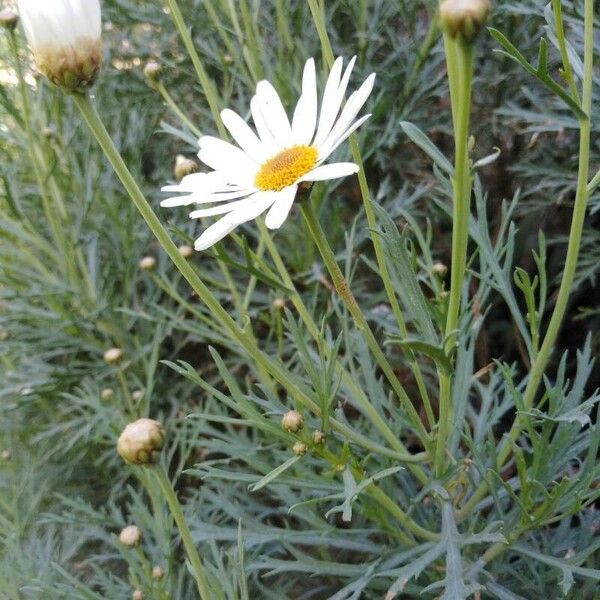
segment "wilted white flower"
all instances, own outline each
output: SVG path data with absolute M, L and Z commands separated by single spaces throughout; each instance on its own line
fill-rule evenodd
M 38 68 L 53 83 L 69 91 L 80 91 L 93 83 L 101 64 L 101 13 L 99 0 L 17 0 L 21 20 Z
M 375 75 L 371 74 L 357 91 L 352 94 L 342 108 L 355 58 L 351 60 L 344 71 L 342 58 L 337 58 L 331 70 L 325 88 L 319 114 L 314 59 L 307 60 L 304 70 L 301 95 L 296 106 L 291 123 L 274 87 L 267 81 L 260 81 L 250 105 L 256 132 L 236 113 L 228 109 L 221 113 L 223 121 L 238 146 L 211 136 L 200 137 L 198 158 L 214 171 L 188 175 L 178 184 L 164 187 L 162 191 L 186 194 L 167 199 L 162 202 L 163 207 L 212 204 L 212 207 L 195 210 L 190 214 L 191 218 L 225 215 L 205 231 L 196 241 L 195 250 L 204 250 L 219 241 L 238 226 L 257 217 L 267 210 L 266 225 L 271 229 L 278 229 L 288 216 L 300 184 L 343 177 L 358 172 L 358 165 L 348 162 L 323 164 L 347 137 L 368 119 L 370 115 L 355 119 L 372 91 Z

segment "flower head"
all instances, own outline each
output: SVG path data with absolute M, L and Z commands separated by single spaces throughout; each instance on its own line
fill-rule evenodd
M 18 0 L 19 13 L 38 68 L 51 82 L 68 91 L 74 92 L 83 90 L 94 82 L 101 63 L 101 13 L 99 0 Z
M 296 433 L 303 428 L 304 424 L 304 420 L 302 416 L 297 410 L 292 410 L 285 413 L 282 418 L 282 426 L 285 431 L 292 433 Z
M 127 462 L 131 464 L 142 465 L 147 465 L 155 462 L 159 451 L 163 448 L 165 440 L 165 432 L 161 424 L 157 421 L 151 419 L 143 418 L 127 425 L 119 437 L 117 444 L 117 450 L 120 456 Z
M 198 155 L 201 161 L 213 170 L 208 173 L 197 173 L 186 176 L 179 184 L 165 187 L 163 191 L 184 194 L 164 200 L 162 206 L 212 205 L 192 212 L 189 217 L 195 218 L 224 215 L 197 239 L 195 245 L 196 250 L 204 250 L 219 241 L 238 226 L 266 212 L 266 225 L 271 229 L 278 229 L 288 216 L 300 185 L 346 176 L 358 172 L 358 166 L 350 162 L 323 164 L 331 155 L 370 115 L 355 119 L 373 89 L 375 74 L 370 75 L 356 92 L 350 95 L 346 104 L 342 106 L 355 61 L 354 57 L 344 71 L 342 58 L 338 58 L 333 65 L 326 84 L 319 112 L 318 107 L 315 63 L 313 59 L 307 60 L 304 70 L 301 95 L 297 103 L 291 122 L 274 87 L 267 81 L 259 82 L 250 106 L 256 132 L 236 113 L 228 109 L 220 114 L 237 146 L 211 136 L 202 136 L 199 141 L 200 151 Z

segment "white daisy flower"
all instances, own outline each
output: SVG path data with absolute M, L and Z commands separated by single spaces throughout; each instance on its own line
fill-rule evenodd
M 70 91 L 78 91 L 92 84 L 101 65 L 101 10 L 99 0 L 18 0 L 18 7 L 24 30 L 34 56 L 38 69 L 55 84 Z
M 160 204 L 164 207 L 195 205 L 211 205 L 189 213 L 191 218 L 225 215 L 205 230 L 195 243 L 196 250 L 204 250 L 216 243 L 241 224 L 256 218 L 267 210 L 265 225 L 271 229 L 278 229 L 288 216 L 300 184 L 339 178 L 358 172 L 358 166 L 350 162 L 323 164 L 342 142 L 369 118 L 370 114 L 355 120 L 373 89 L 375 74 L 371 74 L 341 108 L 356 58 L 351 59 L 345 70 L 341 56 L 334 63 L 326 84 L 319 117 L 315 65 L 313 58 L 307 61 L 303 73 L 302 92 L 295 109 L 291 123 L 275 89 L 267 80 L 259 82 L 250 106 L 256 132 L 236 113 L 228 109 L 221 113 L 223 121 L 238 146 L 210 136 L 204 136 L 199 139 L 200 151 L 198 155 L 201 161 L 213 170 L 208 173 L 197 173 L 186 176 L 179 184 L 164 187 L 162 191 L 186 194 L 166 199 Z

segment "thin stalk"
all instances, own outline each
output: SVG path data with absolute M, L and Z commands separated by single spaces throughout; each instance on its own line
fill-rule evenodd
M 325 263 L 339 296 L 353 319 L 356 328 L 360 331 L 377 363 L 382 370 L 407 413 L 411 423 L 426 449 L 429 449 L 430 439 L 410 399 L 401 384 L 380 347 L 353 294 L 337 262 L 326 235 L 321 226 L 309 198 L 305 198 L 300 203 L 301 210 L 313 238 Z
M 190 119 L 184 114 L 165 87 L 162 82 L 159 81 L 153 84 L 154 88 L 159 92 L 165 102 L 176 115 L 183 124 L 198 138 L 202 135 L 200 129 L 194 125 Z
M 177 0 L 166 0 L 167 5 L 171 13 L 174 23 L 187 50 L 208 103 L 214 121 L 221 137 L 226 137 L 226 132 L 220 115 L 218 98 L 213 84 L 208 76 L 201 60 L 195 48 L 195 46 L 178 5 Z
M 150 229 L 166 253 L 206 307 L 222 325 L 226 333 L 243 348 L 259 367 L 267 372 L 300 404 L 319 417 L 321 412 L 319 405 L 309 395 L 295 376 L 261 350 L 251 336 L 237 324 L 179 251 L 177 247 L 147 201 L 116 148 L 88 96 L 80 95 L 72 95 L 73 99 L 90 130 L 103 150 L 118 177 Z M 402 462 L 413 463 L 423 462 L 428 457 L 423 454 L 413 455 L 392 450 L 378 444 L 334 419 L 330 419 L 332 428 L 351 442 L 371 451 L 394 458 Z
M 590 117 L 580 119 L 579 163 L 576 193 L 564 270 L 558 294 L 551 318 L 540 350 L 532 364 L 527 385 L 523 394 L 523 404 L 526 411 L 532 407 L 545 371 L 553 350 L 568 304 L 575 276 L 589 196 L 587 189 L 587 184 L 589 173 L 591 127 Z M 584 13 L 584 69 L 582 103 L 582 108 L 586 115 L 591 115 L 592 103 L 593 61 L 593 0 L 585 0 Z M 510 449 L 521 433 L 523 424 L 518 415 L 507 437 L 500 448 L 497 458 L 497 468 L 501 467 L 510 455 Z M 488 486 L 484 481 L 473 494 L 469 500 L 458 513 L 459 519 L 465 519 L 487 492 Z
M 358 179 L 363 204 L 378 267 L 388 300 L 396 319 L 402 337 L 408 337 L 408 330 L 389 274 L 381 241 L 377 231 L 377 224 L 373 208 L 360 150 L 354 133 L 349 139 L 354 162 L 359 166 Z M 320 40 L 323 56 L 327 65 L 331 68 L 334 61 L 334 55 L 325 24 L 322 9 L 316 4 L 315 0 L 307 0 Z M 427 388 L 418 363 L 413 353 L 408 351 L 404 354 L 408 358 L 430 425 L 434 419 Z
M 177 498 L 170 481 L 164 469 L 159 465 L 153 465 L 151 468 L 155 475 L 162 493 L 169 507 L 178 529 L 190 563 L 194 577 L 196 581 L 201 600 L 210 600 L 212 598 L 206 572 L 199 555 L 196 547 L 193 542 L 190 531 L 185 520 L 181 506 Z
M 569 87 L 572 97 L 577 101 L 575 102 L 580 103 L 580 97 L 575 82 L 571 65 L 567 51 L 562 12 L 561 0 L 551 0 L 556 30 L 556 37 L 558 41 L 559 49 L 563 66 L 563 76 Z
M 458 104 L 452 108 L 455 119 L 455 167 L 453 181 L 453 223 L 452 246 L 451 283 L 445 333 L 448 343 L 448 351 L 454 346 L 455 341 L 454 331 L 458 329 L 459 323 L 462 291 L 466 269 L 471 188 L 472 182 L 468 152 L 469 122 L 471 103 L 471 92 L 473 65 L 473 44 L 459 40 L 452 44 L 457 44 L 458 56 L 459 88 L 453 98 Z M 451 429 L 452 413 L 452 401 L 451 396 L 452 386 L 450 373 L 439 370 L 440 387 L 438 431 L 435 455 L 435 471 L 438 478 L 445 471 L 446 443 Z

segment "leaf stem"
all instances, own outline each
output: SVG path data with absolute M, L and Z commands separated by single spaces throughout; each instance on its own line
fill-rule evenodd
M 153 465 L 151 468 L 157 480 L 163 496 L 167 503 L 177 526 L 191 566 L 191 569 L 197 584 L 199 595 L 202 600 L 211 600 L 213 597 L 210 592 L 207 575 L 196 547 L 192 539 L 190 531 L 185 519 L 184 515 L 171 483 L 163 467 L 159 465 Z
M 445 331 L 448 352 L 457 344 L 453 334 L 459 327 L 461 300 L 467 259 L 468 231 L 472 178 L 470 170 L 468 146 L 473 64 L 473 45 L 459 38 L 456 40 L 448 40 L 447 52 L 457 52 L 458 81 L 450 82 L 451 86 L 458 83 L 458 88 L 452 95 L 453 111 L 455 127 L 455 167 L 452 181 L 453 189 L 453 223 L 452 246 L 451 285 Z M 435 458 L 435 472 L 439 478 L 445 471 L 445 448 L 452 422 L 452 382 L 450 373 L 440 370 L 440 403 Z

